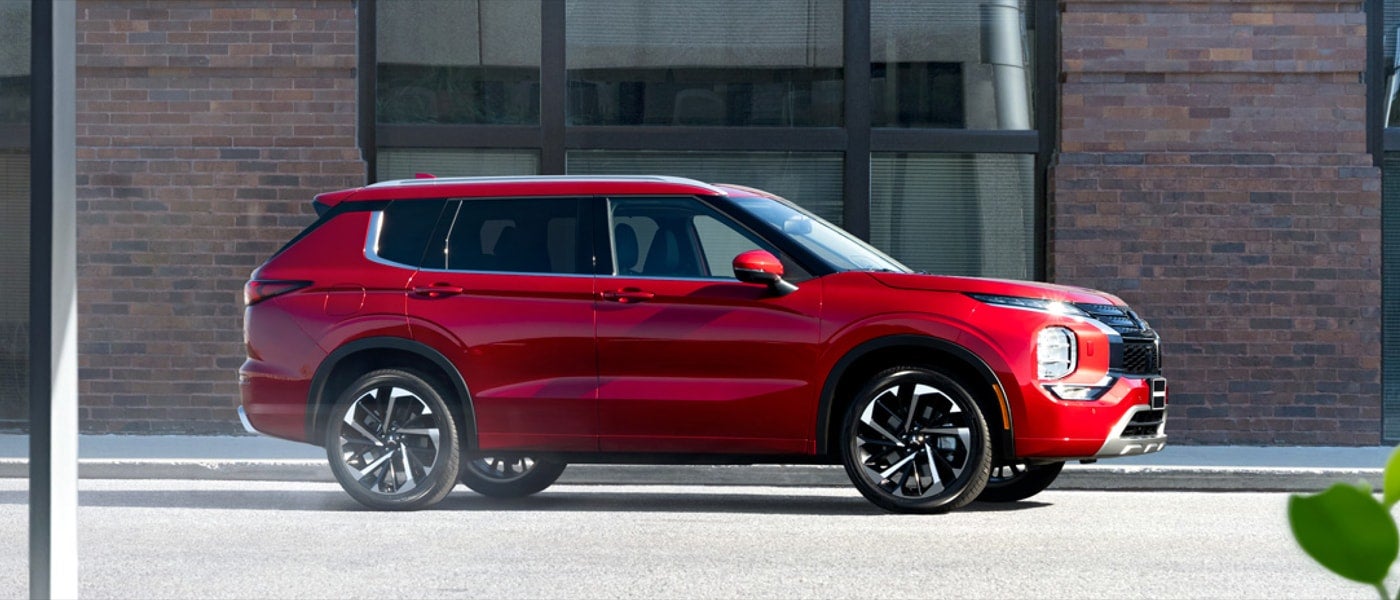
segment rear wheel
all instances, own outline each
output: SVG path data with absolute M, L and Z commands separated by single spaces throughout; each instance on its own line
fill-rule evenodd
M 986 423 L 975 400 L 951 378 L 935 370 L 919 367 L 898 367 L 879 373 L 860 390 L 847 412 L 843 425 L 842 453 L 846 471 L 858 490 L 870 501 L 890 511 L 927 513 L 948 511 L 968 504 L 981 492 L 987 480 L 991 464 L 991 445 Z
M 1043 464 L 1009 463 L 994 466 L 986 486 L 977 500 L 987 502 L 1014 502 L 1034 496 L 1044 490 L 1055 481 L 1064 466 L 1064 461 Z
M 385 369 L 367 373 L 350 386 L 332 409 L 324 443 L 333 473 L 346 492 L 362 504 L 380 510 L 414 510 L 432 506 L 447 496 L 457 481 L 460 461 L 456 421 L 443 393 L 425 378 L 409 370 Z
M 483 495 L 502 498 L 522 497 L 542 491 L 554 483 L 564 471 L 567 464 L 540 460 L 525 456 L 501 457 L 488 456 L 468 459 L 461 470 L 461 481 L 469 488 Z

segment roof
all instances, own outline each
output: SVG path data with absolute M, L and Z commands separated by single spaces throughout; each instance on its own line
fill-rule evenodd
M 408 179 L 379 182 L 362 188 L 327 193 L 317 196 L 317 201 L 330 207 L 342 201 L 387 200 L 432 197 L 528 197 L 618 195 L 727 195 L 726 190 L 706 183 L 684 178 L 664 176 L 608 176 L 455 177 Z

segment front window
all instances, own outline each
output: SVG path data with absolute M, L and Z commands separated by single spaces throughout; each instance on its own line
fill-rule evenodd
M 764 221 L 807 250 L 816 255 L 835 268 L 842 271 L 879 271 L 910 272 L 909 268 L 841 229 L 810 213 L 789 203 L 762 198 L 732 198 L 745 211 Z
M 637 276 L 696 278 L 733 278 L 732 259 L 747 250 L 760 249 L 778 253 L 771 245 L 699 201 L 687 198 L 622 198 L 609 201 L 615 271 L 618 275 Z

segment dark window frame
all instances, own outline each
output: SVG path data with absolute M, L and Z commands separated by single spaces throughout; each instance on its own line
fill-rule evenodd
M 1045 280 L 1047 259 L 1047 176 L 1058 141 L 1059 53 L 1059 4 L 1053 0 L 1031 0 L 1029 11 L 1035 33 L 1034 131 L 872 128 L 870 58 L 872 0 L 844 0 L 843 9 L 844 121 L 842 127 L 825 127 L 567 126 L 566 0 L 541 0 L 540 125 L 461 125 L 377 124 L 375 116 L 375 6 L 378 0 L 360 0 L 360 143 L 371 183 L 377 180 L 376 155 L 379 148 L 425 148 L 479 150 L 529 149 L 539 152 L 541 175 L 564 175 L 568 150 L 735 151 L 806 151 L 843 153 L 844 228 L 863 239 L 870 239 L 870 168 L 872 152 L 906 152 L 971 154 L 998 153 L 1035 155 L 1034 279 Z

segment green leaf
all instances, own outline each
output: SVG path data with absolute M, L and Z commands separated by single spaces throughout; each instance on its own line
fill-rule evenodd
M 1351 485 L 1338 483 L 1319 494 L 1304 496 L 1295 494 L 1290 497 L 1288 508 L 1289 521 L 1294 535 L 1302 549 L 1324 567 L 1343 577 L 1380 586 L 1400 550 L 1400 534 L 1392 517 L 1372 494 Z
M 1388 460 L 1385 468 L 1383 489 L 1384 493 L 1384 503 L 1387 508 L 1394 506 L 1400 499 L 1400 447 L 1397 447 Z

